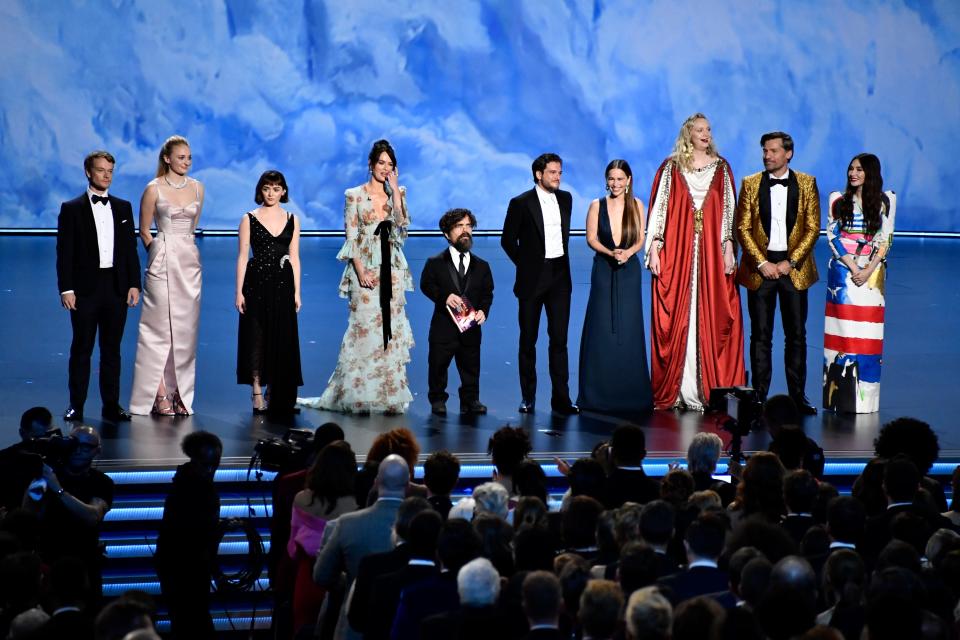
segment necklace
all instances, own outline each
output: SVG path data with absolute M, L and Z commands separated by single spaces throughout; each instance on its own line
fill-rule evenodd
M 163 178 L 167 185 L 175 189 L 181 189 L 185 188 L 188 182 L 188 178 L 184 176 L 183 182 L 179 184 L 175 184 L 171 183 L 169 179 L 164 174 Z

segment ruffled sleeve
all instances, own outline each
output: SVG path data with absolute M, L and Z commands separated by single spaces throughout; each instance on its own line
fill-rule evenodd
M 881 216 L 881 228 L 873 237 L 872 242 L 878 251 L 881 257 L 885 257 L 892 245 L 893 238 L 896 208 L 896 193 L 888 190 L 885 194 L 889 201 L 889 206 L 883 212 Z
M 337 259 L 341 261 L 349 261 L 360 254 L 360 247 L 362 240 L 360 227 L 361 223 L 359 212 L 359 199 L 360 195 L 355 188 L 345 190 L 344 218 L 345 232 L 345 242 L 341 249 L 337 255 Z

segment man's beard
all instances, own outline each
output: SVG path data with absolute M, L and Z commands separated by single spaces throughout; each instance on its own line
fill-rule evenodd
M 464 232 L 452 245 L 459 251 L 463 253 L 469 252 L 472 247 L 472 235 Z

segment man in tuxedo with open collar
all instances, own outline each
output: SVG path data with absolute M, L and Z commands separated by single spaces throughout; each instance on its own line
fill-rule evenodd
M 457 311 L 463 307 L 465 298 L 476 311 L 477 325 L 482 325 L 487 318 L 493 299 L 494 282 L 489 264 L 472 253 L 472 231 L 476 225 L 476 218 L 469 209 L 458 208 L 449 210 L 442 216 L 439 225 L 449 244 L 448 248 L 427 260 L 420 278 L 421 290 L 435 305 L 429 332 L 428 376 L 429 390 L 428 397 L 433 415 L 446 416 L 446 399 L 447 373 L 451 360 L 455 359 L 461 382 L 459 393 L 461 414 L 487 414 L 487 408 L 479 400 L 480 351 L 482 337 L 481 326 L 475 326 L 461 333 L 447 309 Z
M 737 208 L 737 235 L 744 252 L 736 280 L 748 290 L 748 308 L 751 320 L 750 357 L 752 383 L 762 400 L 766 400 L 770 385 L 772 338 L 777 305 L 779 299 L 785 337 L 784 357 L 788 392 L 802 414 L 812 415 L 817 413 L 805 395 L 806 373 L 806 325 L 808 304 L 808 289 L 819 279 L 812 251 L 819 236 L 821 215 L 818 188 L 814 177 L 789 169 L 789 163 L 793 156 L 794 140 L 786 132 L 765 133 L 761 138 L 765 171 L 746 177 L 742 182 Z
M 112 182 L 115 160 L 107 151 L 94 151 L 84 159 L 84 168 L 89 184 L 86 192 L 62 205 L 58 219 L 57 254 L 57 275 L 62 307 L 69 310 L 73 334 L 69 362 L 69 382 L 70 404 L 63 418 L 69 421 L 81 421 L 89 383 L 91 358 L 98 331 L 100 348 L 100 369 L 99 382 L 102 405 L 102 417 L 113 422 L 130 420 L 130 415 L 119 405 L 120 348 L 128 307 L 134 307 L 140 301 L 141 275 L 131 203 L 107 193 Z
M 560 189 L 563 162 L 557 154 L 545 153 L 534 159 L 532 170 L 535 187 L 511 199 L 503 225 L 501 245 L 516 267 L 515 294 L 518 299 L 520 332 L 518 361 L 522 400 L 519 410 L 522 414 L 534 412 L 537 385 L 536 368 L 536 346 L 542 309 L 546 308 L 549 342 L 549 366 L 552 388 L 551 409 L 562 415 L 577 414 L 580 410 L 569 400 L 567 340 L 571 294 L 572 290 L 568 246 L 572 205 L 572 194 Z

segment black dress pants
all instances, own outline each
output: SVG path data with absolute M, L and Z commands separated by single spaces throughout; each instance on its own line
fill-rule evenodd
M 549 366 L 552 388 L 552 405 L 570 405 L 567 342 L 571 292 L 568 259 L 564 258 L 545 260 L 534 292 L 530 297 L 518 299 L 518 313 L 520 330 L 518 359 L 521 390 L 523 399 L 531 402 L 535 400 L 537 387 L 536 360 L 536 347 L 542 309 L 546 310 L 549 345 L 548 350 Z
M 785 342 L 784 349 L 784 360 L 787 386 L 789 395 L 794 398 L 805 398 L 806 366 L 806 337 L 805 326 L 807 317 L 808 301 L 807 290 L 797 290 L 788 275 L 774 280 L 763 279 L 757 291 L 748 291 L 748 308 L 751 321 L 750 354 L 753 387 L 757 390 L 761 398 L 767 398 L 772 373 L 771 357 L 774 322 L 779 298 Z
M 95 342 L 99 333 L 100 362 L 99 385 L 103 408 L 116 408 L 119 404 L 119 383 L 121 364 L 120 348 L 128 309 L 125 296 L 118 293 L 116 289 L 114 269 L 100 269 L 95 290 L 76 297 L 76 310 L 70 312 L 73 333 L 69 362 L 69 382 L 70 406 L 82 412 L 87 397 L 91 366 L 91 358 Z
M 448 380 L 448 370 L 452 359 L 456 364 L 461 381 L 459 389 L 459 398 L 462 407 L 479 400 L 480 344 L 464 344 L 458 341 L 430 341 L 428 357 L 428 381 L 429 387 L 428 398 L 430 402 L 445 402 L 449 396 L 446 391 Z M 476 327 L 469 331 L 477 331 Z

